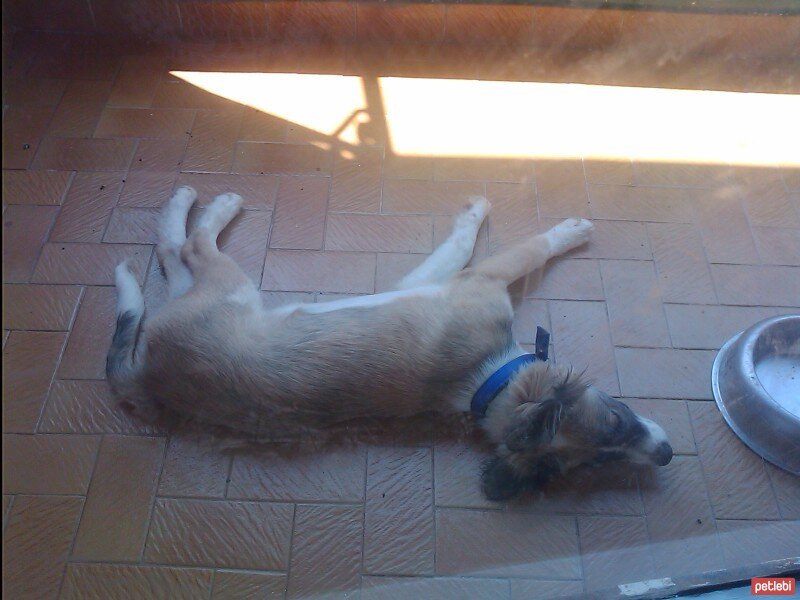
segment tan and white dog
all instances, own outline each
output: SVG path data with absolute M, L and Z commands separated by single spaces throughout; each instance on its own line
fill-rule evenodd
M 669 463 L 673 453 L 663 429 L 587 383 L 568 368 L 533 359 L 511 338 L 512 306 L 507 289 L 510 283 L 544 265 L 546 261 L 586 242 L 594 226 L 585 219 L 569 219 L 467 269 L 480 226 L 491 206 L 479 197 L 456 220 L 451 236 L 390 292 L 318 304 L 294 304 L 267 311 L 262 305 L 258 289 L 231 258 L 217 250 L 216 238 L 240 210 L 241 196 L 223 193 L 204 211 L 193 233 L 186 238 L 186 219 L 197 193 L 189 187 L 179 188 L 163 210 L 157 252 L 167 279 L 171 300 L 139 336 L 145 304 L 137 282 L 124 263 L 115 271 L 118 292 L 117 327 L 107 360 L 107 376 L 116 395 L 143 418 L 152 418 L 164 411 L 264 440 L 294 440 L 325 435 L 326 431 L 355 421 L 401 419 L 422 414 L 469 412 L 479 388 L 484 399 L 479 420 L 497 454 L 485 467 L 482 480 L 485 494 L 492 499 L 506 499 L 525 489 L 534 488 L 575 466 L 617 460 L 663 465 Z

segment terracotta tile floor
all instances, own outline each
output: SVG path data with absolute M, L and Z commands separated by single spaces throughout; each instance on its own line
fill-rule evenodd
M 393 156 L 380 134 L 341 157 L 319 147 L 317 133 L 175 81 L 167 72 L 174 67 L 222 70 L 255 64 L 250 50 L 189 45 L 166 50 L 92 50 L 85 63 L 58 64 L 63 40 L 24 43 L 3 83 L 3 589 L 9 598 L 196 598 L 315 597 L 329 594 L 378 598 L 553 598 L 613 590 L 617 584 L 661 577 L 679 578 L 800 555 L 800 480 L 766 464 L 732 436 L 710 399 L 709 369 L 717 349 L 733 333 L 766 316 L 796 311 L 800 302 L 800 175 L 798 171 L 622 162 L 406 158 Z M 505 507 L 482 499 L 478 489 L 479 449 L 454 442 L 344 448 L 309 457 L 287 458 L 225 454 L 204 440 L 172 437 L 127 418 L 112 403 L 102 374 L 113 323 L 113 266 L 129 257 L 153 312 L 165 299 L 153 248 L 157 210 L 177 184 L 196 186 L 202 205 L 218 192 L 233 190 L 245 196 L 245 208 L 221 244 L 262 287 L 265 302 L 314 301 L 384 290 L 446 236 L 452 217 L 469 194 L 487 194 L 495 207 L 477 245 L 477 257 L 570 215 L 591 216 L 598 226 L 593 243 L 550 265 L 540 286 L 522 289 L 515 327 L 518 339 L 530 344 L 537 323 L 553 332 L 553 360 L 585 368 L 602 386 L 666 427 L 678 455 L 669 466 L 652 472 L 621 467 L 579 472 L 544 495 Z M 419 57 L 364 55 L 319 51 L 306 54 L 267 49 L 255 61 L 264 69 L 354 73 L 395 66 L 395 73 L 424 70 Z M 483 62 L 484 78 L 509 77 L 510 64 Z M 428 61 L 430 70 L 441 75 L 460 67 Z

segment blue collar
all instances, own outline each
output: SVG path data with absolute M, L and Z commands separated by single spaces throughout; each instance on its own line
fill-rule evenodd
M 472 397 L 470 409 L 474 416 L 480 418 L 484 417 L 489 405 L 501 391 L 507 387 L 512 377 L 522 368 L 538 360 L 546 361 L 548 357 L 548 349 L 550 334 L 541 327 L 537 327 L 535 347 L 535 354 L 524 354 L 506 363 L 489 376 Z
M 507 387 L 511 378 L 523 367 L 538 360 L 535 354 L 524 354 L 504 364 L 489 377 L 481 386 L 474 395 L 471 401 L 471 412 L 477 417 L 484 417 L 489 405 L 500 392 Z

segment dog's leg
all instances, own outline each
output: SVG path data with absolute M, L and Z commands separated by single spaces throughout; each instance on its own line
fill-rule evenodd
M 241 208 L 242 198 L 234 193 L 227 193 L 216 197 L 213 203 L 204 210 L 195 230 L 191 234 L 181 250 L 181 258 L 188 266 L 195 280 L 195 288 L 202 289 L 215 288 L 216 292 L 227 293 L 238 291 L 243 285 L 248 292 L 255 289 L 253 283 L 235 262 L 232 258 L 220 252 L 217 246 L 217 239 L 222 230 L 231 222 Z M 253 299 L 247 293 L 248 302 Z
M 408 289 L 431 284 L 440 283 L 447 280 L 466 266 L 472 256 L 478 232 L 491 207 L 490 203 L 484 198 L 473 198 L 470 206 L 456 218 L 452 233 L 426 260 L 398 283 L 397 289 Z
M 585 219 L 573 218 L 564 221 L 543 234 L 535 236 L 483 261 L 475 267 L 475 271 L 491 277 L 500 279 L 509 284 L 543 266 L 549 259 L 562 254 L 585 243 L 588 239 L 593 229 L 592 223 Z
M 186 223 L 189 210 L 196 200 L 197 194 L 194 189 L 185 186 L 177 189 L 162 211 L 158 234 L 157 254 L 167 280 L 170 298 L 176 298 L 184 294 L 192 287 L 193 281 L 191 273 L 186 265 L 181 261 L 180 252 L 187 239 L 186 234 Z

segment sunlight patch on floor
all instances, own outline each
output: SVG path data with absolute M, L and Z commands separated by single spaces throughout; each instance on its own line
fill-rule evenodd
M 312 75 L 285 73 L 243 73 L 171 71 L 172 75 L 214 94 L 278 117 L 328 136 L 333 136 L 348 143 L 357 144 L 356 126 L 361 117 L 357 112 L 367 108 L 361 78 L 356 76 Z
M 514 158 L 562 158 L 635 159 L 640 161 L 753 165 L 800 165 L 797 141 L 800 137 L 800 99 L 799 95 L 622 87 L 576 84 L 381 77 L 377 82 L 383 107 L 367 106 L 362 78 L 354 76 L 272 73 L 173 72 L 176 76 L 210 92 L 354 145 L 359 143 L 357 125 L 367 117 L 365 111 L 383 110 L 393 153 L 408 156 Z

